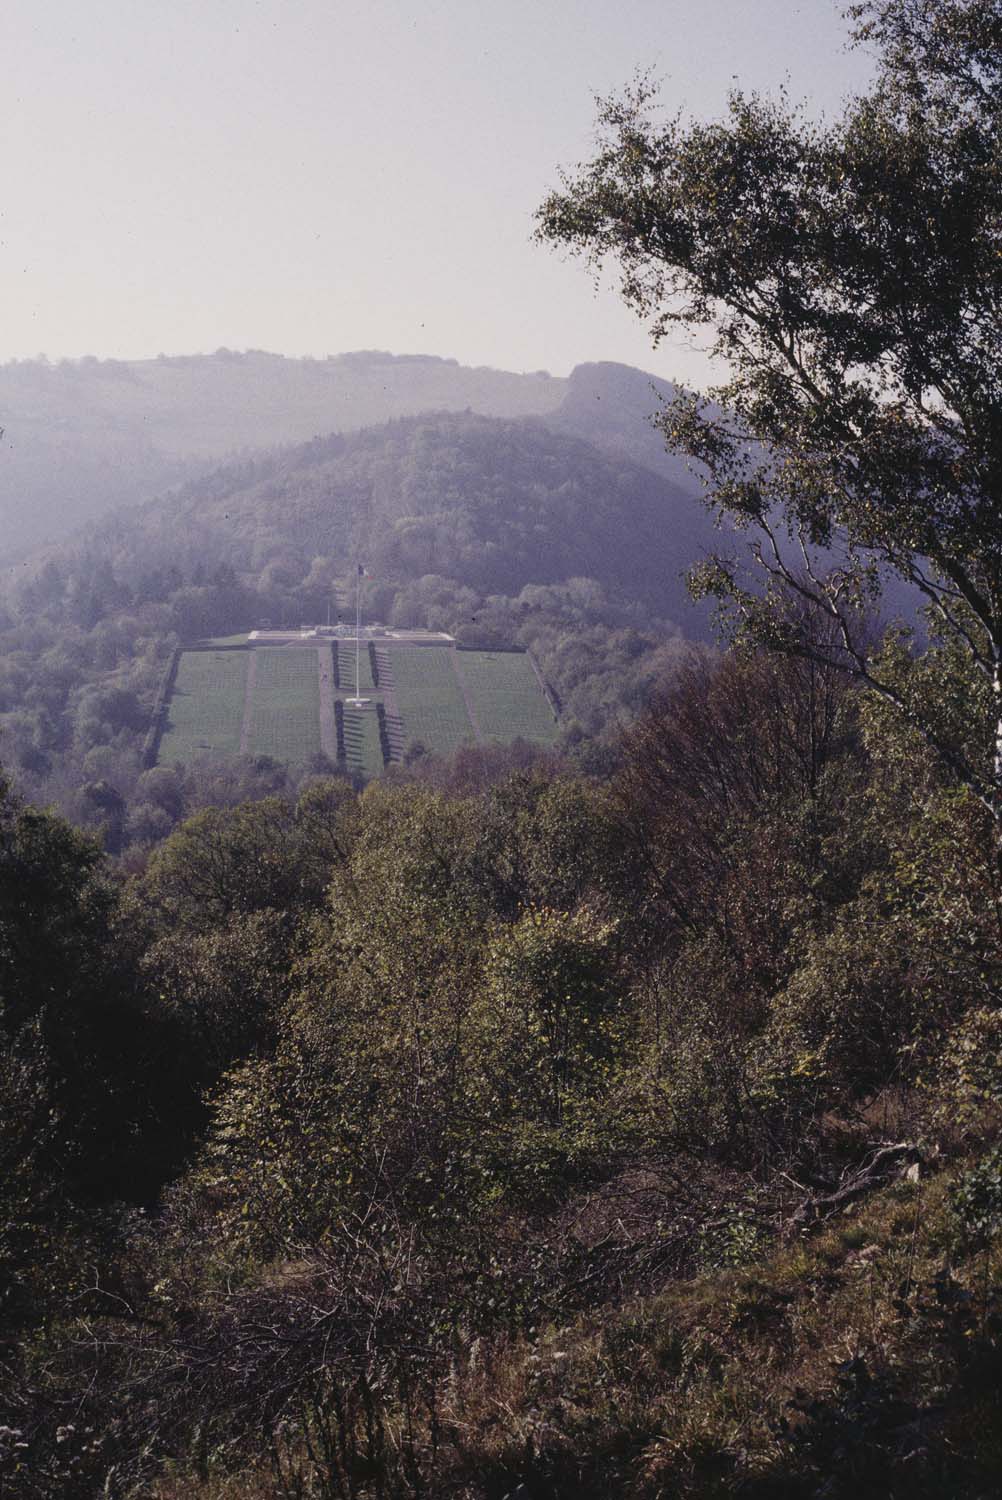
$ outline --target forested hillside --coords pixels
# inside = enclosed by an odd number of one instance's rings
[[[31,1500],[104,1495],[289,1500],[294,1496],[639,1496],[993,1495],[1002,1482],[994,1407],[1002,1378],[997,1273],[1000,1197],[998,872],[992,820],[897,718],[831,671],[739,655],[689,672],[624,742],[619,775],[603,784],[545,765],[512,774],[457,765],[448,786],[412,776],[356,794],[343,780],[315,779],[299,792],[197,813],[131,878],[107,866],[88,839],[4,793],[0,841],[0,1078],[5,1116],[0,1248],[0,1473],[7,1492]],[[918,666],[925,698],[956,692],[955,662],[943,651]]]
[[[540,423],[438,414],[406,419],[346,436],[338,434],[242,464],[228,466],[131,516],[121,515],[92,531],[87,543],[130,582],[150,568],[230,565],[241,572],[259,573],[271,563],[305,572],[318,555],[345,564],[362,557],[376,578],[417,579],[431,574],[455,579],[483,595],[514,593],[527,584],[554,584],[575,577],[594,577],[609,589],[620,588],[678,621],[685,615],[694,634],[702,620],[685,589],[684,573],[717,539],[711,520],[694,496],[624,456],[611,457],[581,439],[551,432]]]
[[[621,273],[621,294],[660,339],[676,325],[701,329],[726,378],[705,396],[675,392],[657,422],[674,458],[656,457],[630,370],[585,367],[547,418],[428,411],[232,462],[30,558],[11,579],[0,618],[0,1494],[22,1500],[980,1500],[1002,1494],[1002,263],[1002,0],[859,0],[853,38],[876,48],[877,79],[836,121],[815,123],[787,98],[731,93],[721,120],[658,116],[647,76],[600,105],[595,158],[560,176],[538,211],[539,239]],[[405,753],[376,780],[315,754],[302,766],[251,753],[148,765],[141,737],[186,642],[191,687],[206,661],[232,745],[248,746],[259,674],[273,746],[294,701],[332,700],[343,657],[322,636],[246,657],[245,626],[348,610],[368,567],[366,609],[391,623],[455,631],[463,645],[528,647],[560,715],[560,737]],[[922,600],[922,625],[880,623],[888,581]],[[691,590],[720,613],[717,643],[685,605],[678,574],[692,563]],[[680,455],[709,480],[717,530],[678,479]],[[362,684],[386,695],[393,669],[373,645]]]
[[[607,362],[578,365],[568,376],[560,405],[543,420],[552,429],[577,436],[600,449],[646,467],[690,494],[698,491],[701,470],[684,457],[666,450],[664,439],[654,420],[678,391],[673,384],[626,365]]]
[[[0,724],[5,758],[26,794],[57,803],[79,823],[103,830],[111,848],[147,843],[204,795],[195,785],[168,798],[173,813],[147,794],[142,751],[164,673],[177,645],[262,624],[320,622],[354,608],[354,568],[365,561],[365,619],[448,631],[470,646],[531,648],[560,709],[564,746],[586,756],[605,756],[619,723],[634,715],[682,658],[685,641],[706,640],[710,611],[691,602],[683,576],[721,537],[697,499],[647,468],[541,424],[461,413],[408,418],[225,465],[174,493],[94,524],[71,543],[37,553],[10,575],[5,619],[0,619]],[[237,785],[247,786],[247,766],[234,772]]]
[[[212,467],[228,456],[383,422],[391,417],[428,410],[468,409],[505,417],[549,413],[561,400],[565,383],[541,373],[528,376],[464,367],[452,360],[364,351],[317,360],[296,360],[260,351],[220,351],[208,356],[162,356],[156,360],[19,361],[0,367],[0,405],[4,430],[0,451],[0,562],[37,544],[66,536],[86,521],[124,504],[133,505]]]
[[[111,510],[140,503],[218,467],[226,459],[381,424],[395,417],[463,410],[504,418],[537,417],[554,431],[574,435],[633,464],[641,464],[692,493],[698,487],[685,462],[668,454],[650,419],[675,387],[639,370],[606,362],[578,366],[567,379],[461,366],[454,360],[363,351],[316,360],[296,360],[260,351],[217,351],[214,355],[164,356],[154,361],[84,360],[14,362],[0,367],[0,407],[5,425],[0,447],[0,564],[47,541],[56,541]]]

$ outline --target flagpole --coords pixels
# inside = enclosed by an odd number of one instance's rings
[[[362,571],[361,566],[357,564],[356,571],[356,696],[356,701],[360,701],[360,604]]]
[[[345,700],[355,708],[359,709],[373,701],[368,698],[362,699],[360,689],[361,622],[361,585],[365,570],[360,564],[356,564],[356,688],[355,697]]]

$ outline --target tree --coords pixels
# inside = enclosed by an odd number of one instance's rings
[[[0,1172],[4,1194],[33,1183],[40,1213],[50,1193],[92,1202],[148,1193],[165,1164],[157,1152],[172,1149],[158,1129],[171,1091],[165,1057],[171,1056],[177,1039],[171,1024],[144,1010],[123,966],[113,927],[116,896],[95,843],[52,814],[19,803],[0,773],[0,1118],[11,1125]],[[0,1202],[0,1224],[19,1212],[13,1197]],[[0,1232],[0,1264],[10,1243]]]
[[[141,889],[146,912],[166,931],[206,932],[235,914],[296,908],[305,901],[318,899],[321,890],[311,890],[299,857],[300,852],[292,809],[279,797],[269,797],[232,808],[206,808],[190,817],[154,852]]]
[[[645,81],[601,107],[602,149],[539,209],[538,237],[585,256],[595,268],[618,261],[623,298],[650,326],[655,343],[676,326],[705,328],[730,378],[704,396],[684,392],[658,418],[668,442],[704,466],[712,505],[758,532],[753,549],[768,578],[764,595],[748,587],[735,560],[719,557],[702,569],[694,586],[723,600],[737,635],[784,649],[819,654],[782,601],[791,592],[838,626],[826,660],[838,660],[902,713],[1002,826],[1002,244],[1002,0],[871,0],[850,7],[856,44],[877,46],[880,66],[876,84],[832,125],[814,125],[788,104],[734,93],[722,123],[656,122]],[[862,611],[890,573],[924,595],[935,632],[958,647],[985,687],[974,751],[941,732],[941,717],[902,688],[901,672],[886,670],[857,630]]]
[[[489,946],[485,964],[485,987],[475,1014],[482,1033],[484,1084],[490,1099],[490,1115],[500,1120],[511,1115],[557,1126],[576,1096],[593,1098],[607,1089],[617,1042],[623,1029],[621,994],[615,983],[613,928],[584,907],[573,913],[529,906],[517,921],[498,930]]]
[[[738,947],[745,933],[771,960],[755,962],[763,971],[785,961],[789,925],[775,913],[790,900],[790,886],[834,906],[854,887],[852,841],[846,830],[847,811],[857,803],[866,779],[857,712],[859,695],[843,672],[810,659],[733,652],[715,664],[694,660],[624,735],[618,791],[639,860],[648,877],[647,914],[655,916],[659,942],[668,934],[700,935],[718,923]],[[814,640],[825,621],[808,628]],[[748,874],[754,860],[759,861],[756,879]],[[777,875],[777,862],[789,873]]]

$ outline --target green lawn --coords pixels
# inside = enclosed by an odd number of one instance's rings
[[[518,737],[537,744],[552,745],[558,738],[558,727],[527,655],[520,653],[463,652],[456,654],[456,664],[465,683],[469,700],[484,739],[497,743],[507,743]]]
[[[355,691],[356,677],[356,649],[354,643],[339,642],[335,643],[338,654],[339,692],[344,696],[353,696]],[[359,675],[361,692],[363,696],[372,691],[375,686],[372,679],[371,666],[368,643],[362,642],[359,661],[360,670]]]
[[[370,776],[376,776],[382,773],[384,764],[379,738],[377,713],[375,703],[363,709],[356,709],[344,702],[344,731],[346,762],[349,769],[360,769]]]
[[[265,755],[299,766],[320,749],[318,655],[316,648],[256,648],[256,671],[248,751],[252,754]]]
[[[208,753],[235,755],[239,750],[248,657],[246,652],[198,651],[182,653],[168,712],[167,727],[160,744],[159,761],[166,764],[184,762]]]
[[[430,752],[448,754],[464,743],[474,742],[475,738],[449,650],[435,647],[393,648],[390,658],[394,682],[394,694],[402,722],[405,742],[420,741]]]

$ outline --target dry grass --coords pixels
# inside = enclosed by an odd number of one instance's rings
[[[720,1497],[915,1495],[1002,1493],[1002,1437],[997,1422],[997,1391],[955,1399],[962,1386],[962,1330],[937,1317],[928,1294],[952,1249],[945,1175],[919,1184],[898,1183],[809,1239],[786,1244],[760,1266],[703,1276],[521,1339],[464,1345],[440,1394],[436,1455],[427,1428],[418,1436],[427,1471],[425,1495],[471,1500],[501,1500],[523,1483],[532,1497],[715,1500]],[[233,1480],[163,1480],[155,1499],[199,1500],[276,1500],[286,1494],[264,1470]],[[953,1460],[982,1487],[937,1490],[935,1476]],[[955,1283],[980,1296],[979,1266],[961,1261],[954,1265]],[[892,1476],[908,1453],[900,1488]]]

